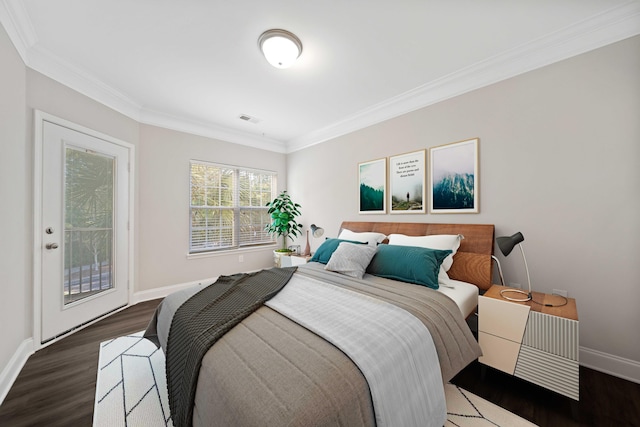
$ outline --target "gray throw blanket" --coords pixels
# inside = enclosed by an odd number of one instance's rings
[[[230,276],[222,276],[213,284],[205,288],[186,301],[176,312],[173,318],[167,342],[166,359],[166,371],[169,402],[174,426],[192,426],[193,403],[202,359],[211,346],[230,329],[256,310],[283,288],[296,270],[296,267],[287,268],[263,270],[253,274],[238,274]]]

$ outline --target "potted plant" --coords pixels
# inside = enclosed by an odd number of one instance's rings
[[[270,234],[274,234],[282,238],[282,247],[278,249],[274,250],[274,260],[277,267],[281,266],[280,260],[282,255],[290,255],[290,251],[287,247],[287,238],[293,239],[301,234],[302,225],[296,222],[295,218],[301,215],[300,211],[301,205],[292,201],[286,190],[284,190],[273,200],[265,205],[269,207],[268,212],[271,216],[271,223],[265,226],[265,230]]]

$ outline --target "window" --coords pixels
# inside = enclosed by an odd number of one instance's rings
[[[267,204],[275,197],[276,183],[276,172],[247,169],[231,166],[192,161],[190,167],[190,253],[229,249],[273,243],[275,239],[264,231],[266,224],[270,223]]]

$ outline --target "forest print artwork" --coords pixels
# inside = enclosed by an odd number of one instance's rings
[[[362,163],[359,164],[359,213],[363,214],[386,213],[386,158]]]
[[[478,203],[478,138],[436,147],[430,149],[431,175],[430,185],[431,213],[475,213],[479,212]]]

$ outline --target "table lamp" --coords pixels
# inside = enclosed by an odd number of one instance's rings
[[[511,253],[515,246],[519,246],[524,261],[528,283],[528,293],[522,290],[514,289],[505,289],[500,292],[501,296],[508,300],[522,302],[532,300],[531,285],[528,267],[522,244],[524,238],[521,232],[517,232],[511,236],[505,236],[496,238],[496,241],[500,250],[506,258]],[[524,298],[515,298],[507,296],[508,293],[519,293],[527,296]]]
[[[317,238],[322,236],[324,233],[324,229],[315,225],[316,224],[311,224],[310,228],[312,232],[313,237]]]
[[[312,233],[312,236],[316,238],[321,237],[324,233],[324,229],[315,225],[316,224],[311,224],[310,228]],[[311,254],[310,251],[309,234],[309,230],[307,230],[307,237],[306,242],[305,251],[302,255],[308,256]]]

